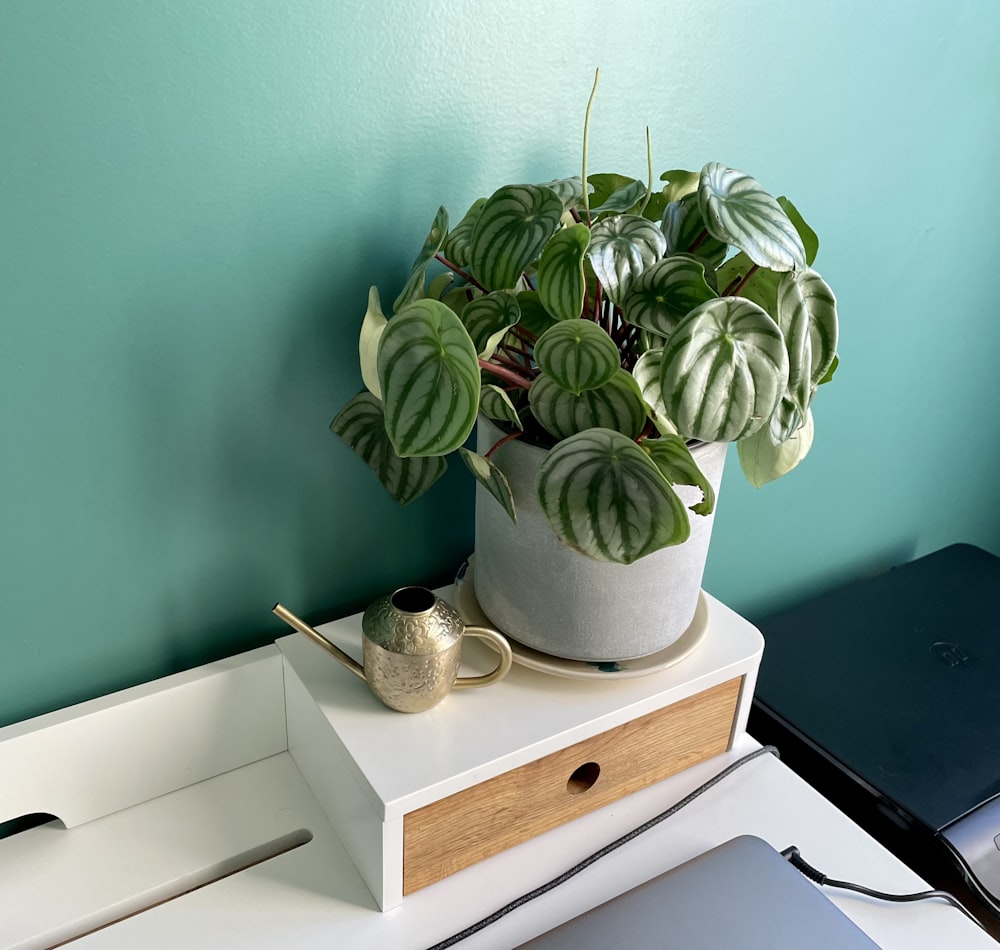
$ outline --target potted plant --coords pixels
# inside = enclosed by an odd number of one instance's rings
[[[359,337],[364,390],[344,407],[330,427],[373,468],[387,490],[404,505],[426,491],[445,471],[445,456],[457,451],[478,480],[476,593],[481,594],[482,533],[502,519],[511,537],[499,546],[521,565],[502,596],[521,617],[500,619],[505,607],[483,605],[491,619],[514,637],[533,641],[519,625],[549,603],[555,616],[565,614],[567,600],[578,608],[569,626],[576,627],[597,609],[577,602],[596,584],[602,604],[614,588],[639,607],[635,617],[616,625],[657,629],[637,646],[607,644],[608,620],[599,618],[584,647],[530,643],[560,655],[599,660],[654,652],[684,631],[693,614],[707,551],[707,536],[693,544],[691,512],[709,526],[727,443],[736,442],[741,467],[756,487],[786,473],[806,456],[812,441],[811,401],[836,368],[838,324],[834,294],[812,266],[819,242],[789,199],[771,197],[754,178],[714,161],[697,171],[671,170],[660,175],[661,186],[619,174],[587,174],[587,107],[583,175],[539,184],[508,184],[474,203],[454,227],[442,206],[388,319],[373,286]],[[649,568],[653,592],[636,586],[629,571],[675,547],[693,548],[694,566]],[[688,585],[670,622],[648,618],[676,574]],[[513,522],[535,505],[548,541],[523,537]],[[515,486],[503,458],[521,447],[536,456]],[[560,601],[553,587],[577,569],[583,571]],[[483,417],[477,452],[465,446],[479,416]],[[714,446],[715,456],[699,466],[698,453]],[[589,571],[617,570],[608,584]],[[536,601],[522,588],[536,574]],[[531,565],[525,559],[542,542],[546,548]],[[551,560],[563,551],[570,567]]]

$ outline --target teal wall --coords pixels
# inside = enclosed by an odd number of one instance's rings
[[[395,584],[446,579],[471,545],[471,485],[457,469],[426,498],[401,511],[326,426],[340,405],[360,387],[355,341],[370,281],[394,296],[440,201],[456,212],[506,180],[545,180],[578,170],[582,114],[595,64],[603,73],[592,129],[591,168],[644,174],[644,125],[651,127],[658,170],[722,159],[794,198],[823,239],[817,266],[839,293],[843,329],[842,370],[816,404],[817,447],[797,473],[756,493],[730,462],[705,586],[750,615],[842,580],[962,539],[1000,550],[996,357],[1000,349],[1000,309],[987,283],[1000,250],[995,169],[1000,166],[1000,7],[994,0],[900,3],[733,0],[650,2],[373,0],[356,5],[324,0],[6,0],[0,7],[0,638],[0,722],[10,721],[267,642],[284,631],[268,612],[278,598],[313,619],[354,610]]]

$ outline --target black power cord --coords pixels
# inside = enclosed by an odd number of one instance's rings
[[[947,891],[934,889],[908,894],[892,894],[868,888],[864,886],[831,878],[819,871],[803,859],[797,847],[791,846],[781,852],[782,856],[806,877],[822,886],[852,891],[884,901],[902,903],[922,901],[936,898],[944,900],[961,911],[978,926],[983,927],[972,913],[955,897]]]
[[[775,746],[764,746],[735,761],[669,808],[601,848],[561,874],[531,891],[519,897],[471,925],[434,945],[428,950],[446,950],[499,920],[530,901],[547,893],[576,875],[600,859],[676,813],[747,763],[766,754],[780,756]]]

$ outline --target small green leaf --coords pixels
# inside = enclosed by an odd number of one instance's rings
[[[368,305],[360,333],[359,342],[359,355],[362,378],[365,386],[377,399],[383,398],[378,377],[377,356],[379,341],[388,322],[381,309],[378,288],[372,285],[369,292]]]
[[[698,172],[683,170],[670,170],[661,174],[660,180],[666,182],[662,191],[666,202],[678,201],[697,191],[700,176]]]
[[[441,300],[445,296],[455,279],[455,274],[449,271],[437,275],[431,282],[428,288],[427,295],[430,299]]]
[[[458,317],[443,303],[424,299],[413,303],[390,320],[380,340],[378,356],[379,378],[384,397],[385,427],[396,453],[402,457],[445,454],[460,447],[474,427],[479,402],[480,374],[476,351],[471,339]]]
[[[524,428],[516,408],[510,398],[507,392],[494,384],[483,384],[480,399],[480,412],[492,420],[506,422],[513,428],[520,430]]]
[[[818,253],[819,243],[818,236],[805,221],[794,204],[787,197],[779,196],[776,200],[781,208],[788,216],[800,237],[805,253],[805,262],[807,266],[811,267]]]
[[[644,439],[640,447],[647,452],[670,485],[682,484],[698,488],[702,493],[702,501],[689,507],[696,514],[707,516],[713,512],[715,504],[715,493],[711,484],[699,468],[685,440],[677,435],[665,435],[657,439]]]
[[[633,280],[662,256],[667,247],[662,232],[654,223],[641,216],[625,214],[607,218],[595,225],[592,231],[588,256],[594,271],[611,300],[619,307]]]
[[[516,515],[514,501],[508,480],[502,471],[493,464],[491,460],[468,449],[461,447],[458,452],[466,465],[478,481],[502,506],[512,521],[516,523]]]
[[[484,205],[473,229],[469,263],[473,274],[487,290],[514,289],[530,262],[536,261],[547,242],[559,226],[563,210],[562,200],[550,188],[527,185],[509,185],[498,189]]]
[[[705,262],[689,255],[676,255],[656,263],[637,278],[624,301],[623,314],[627,322],[665,337],[669,336],[678,322],[696,306],[718,296],[705,280]]]
[[[784,274],[778,288],[777,305],[777,321],[784,335],[789,355],[789,393],[802,413],[806,410],[817,387],[829,371],[836,356],[839,327],[835,296],[829,286],[818,273],[809,269]]]
[[[590,240],[590,229],[584,224],[575,224],[556,233],[545,246],[539,262],[537,280],[539,298],[547,311],[558,320],[570,320],[580,316],[583,308],[585,289],[583,263]]]
[[[681,543],[689,537],[690,529],[686,508],[651,459],[636,443],[620,432],[596,427],[561,442],[548,452],[538,471],[535,486],[541,507],[556,535],[568,546],[596,560],[628,564],[660,548]]]
[[[668,415],[661,385],[662,363],[663,350],[662,345],[647,350],[641,354],[633,369],[632,374],[640,388],[642,396],[660,433],[665,434],[676,434],[676,428]]]
[[[534,355],[540,369],[551,377],[563,388],[575,394],[604,385],[614,376],[620,366],[620,356],[617,348],[606,332],[592,321],[580,319],[559,322],[546,331],[535,344]]]
[[[717,271],[718,284],[722,290],[739,285],[749,273],[749,278],[742,284],[738,295],[750,300],[760,306],[770,315],[775,315],[777,311],[777,296],[778,284],[784,274],[756,266],[745,253],[741,251],[722,264]]]
[[[469,262],[469,251],[473,230],[483,207],[486,203],[486,197],[481,197],[474,202],[457,226],[449,232],[441,248],[442,255],[451,263],[460,268],[466,267]]]
[[[647,417],[646,408],[634,377],[620,368],[610,381],[599,387],[587,390],[577,395],[565,389],[544,373],[536,377],[529,391],[529,402],[534,416],[538,423],[557,439],[565,439],[579,432],[596,427],[614,429],[635,440],[643,432]]]
[[[537,187],[547,188],[555,192],[562,202],[564,211],[575,207],[582,202],[583,192],[582,180],[580,176],[558,179],[543,183]]]
[[[691,194],[684,198],[668,203],[665,208],[661,224],[661,228],[666,244],[666,254],[691,253],[704,260],[712,267],[718,267],[724,260],[728,251],[728,244],[713,237],[707,233],[707,229],[698,206],[697,194]]]
[[[680,322],[664,347],[661,368],[661,385],[668,415],[682,435],[702,441],[732,441],[749,435],[769,420],[786,386],[788,375],[788,358],[782,334],[774,320],[760,307],[740,297],[722,297],[700,305]]]
[[[592,219],[601,214],[628,212],[636,208],[645,197],[647,190],[646,185],[641,181],[630,179],[625,179],[623,184],[612,192],[595,207],[592,202],[590,210]],[[588,180],[593,181],[595,176],[591,176]]]
[[[699,208],[710,234],[719,240],[740,248],[758,265],[778,272],[805,267],[805,250],[796,228],[775,199],[766,192],[757,181],[744,173],[717,163],[707,163],[702,170],[698,193]]]
[[[438,210],[433,223],[422,248],[414,262],[409,276],[403,290],[394,302],[393,311],[397,313],[413,301],[420,299],[424,296],[424,284],[427,267],[441,248],[447,234],[448,222],[448,212],[442,205]]]
[[[839,365],[839,356],[835,356],[828,371],[820,380],[818,385],[823,385],[831,381]]]
[[[520,312],[519,327],[538,337],[550,328],[557,322],[542,304],[537,291],[521,291],[516,296]]]
[[[520,314],[516,296],[508,291],[495,291],[489,294],[478,297],[466,305],[461,316],[461,320],[471,337],[479,357],[487,359],[492,355],[508,330],[518,322]]]
[[[752,485],[757,488],[780,477],[795,468],[809,452],[813,441],[813,422],[811,412],[807,412],[805,423],[785,441],[779,445],[774,445],[769,436],[768,427],[765,427],[749,437],[741,440],[737,443],[737,450],[742,470]]]
[[[422,495],[442,476],[448,464],[440,457],[401,458],[395,452],[385,430],[382,403],[370,393],[362,392],[351,400],[336,417],[330,427],[372,469],[391,496],[400,504],[405,505]]]

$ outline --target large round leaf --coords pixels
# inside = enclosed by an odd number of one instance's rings
[[[608,382],[620,367],[620,355],[618,349],[605,331],[591,320],[578,319],[559,322],[544,332],[535,344],[534,356],[541,370],[551,376],[561,387],[575,394],[601,386]]]
[[[805,412],[817,387],[831,367],[836,354],[838,339],[838,320],[835,295],[819,274],[811,269],[785,274],[778,287],[776,319],[784,335],[789,356],[789,394],[801,412]]]
[[[576,395],[560,386],[549,376],[542,374],[535,379],[529,391],[529,400],[534,417],[547,431],[558,439],[565,439],[574,434],[595,427],[611,428],[623,433],[632,439],[638,438],[646,424],[646,408],[634,377],[620,368],[610,381],[595,389],[590,389]]]
[[[565,544],[596,560],[629,564],[658,549],[685,541],[690,533],[690,526],[684,505],[647,454],[624,434],[598,427],[575,435],[551,449],[540,466],[536,479],[536,489],[541,506],[554,532]]]
[[[678,322],[695,307],[718,296],[706,282],[704,262],[693,256],[677,255],[656,263],[635,280],[624,302],[623,317],[630,323],[668,338]]]
[[[661,386],[667,413],[683,436],[704,441],[732,441],[750,434],[768,421],[786,386],[788,375],[788,359],[783,337],[776,323],[762,308],[742,298],[724,296],[701,305],[680,322],[664,347],[661,366]]]
[[[469,252],[469,262],[473,274],[487,290],[513,289],[528,265],[537,259],[546,243],[558,228],[563,211],[563,202],[551,188],[528,185],[509,185],[501,188],[490,197],[482,208],[474,225]]]
[[[438,456],[409,458],[402,458],[396,454],[385,430],[382,403],[370,393],[362,392],[351,400],[334,419],[330,428],[346,442],[376,474],[382,484],[397,502],[404,505],[423,494],[441,477],[447,466],[446,460]]]
[[[385,428],[397,454],[403,457],[445,454],[460,447],[474,427],[480,395],[480,376],[476,350],[460,319],[443,303],[425,299],[413,303],[390,320],[381,337],[378,354],[379,378],[385,406]]]
[[[590,229],[581,222],[556,233],[549,241],[542,252],[538,267],[537,285],[539,297],[549,314],[561,321],[580,317],[583,308],[585,289],[583,262],[590,240]]]
[[[805,248],[795,226],[773,197],[768,194],[756,180],[744,173],[717,163],[707,163],[702,170],[698,194],[699,207],[710,234],[719,240],[738,247],[760,266],[779,271],[786,271],[804,267],[806,262]]]
[[[652,222],[638,215],[621,214],[603,220],[593,227],[588,255],[593,269],[609,297],[615,304],[620,305],[633,280],[662,256],[666,248],[666,242],[660,229]]]

